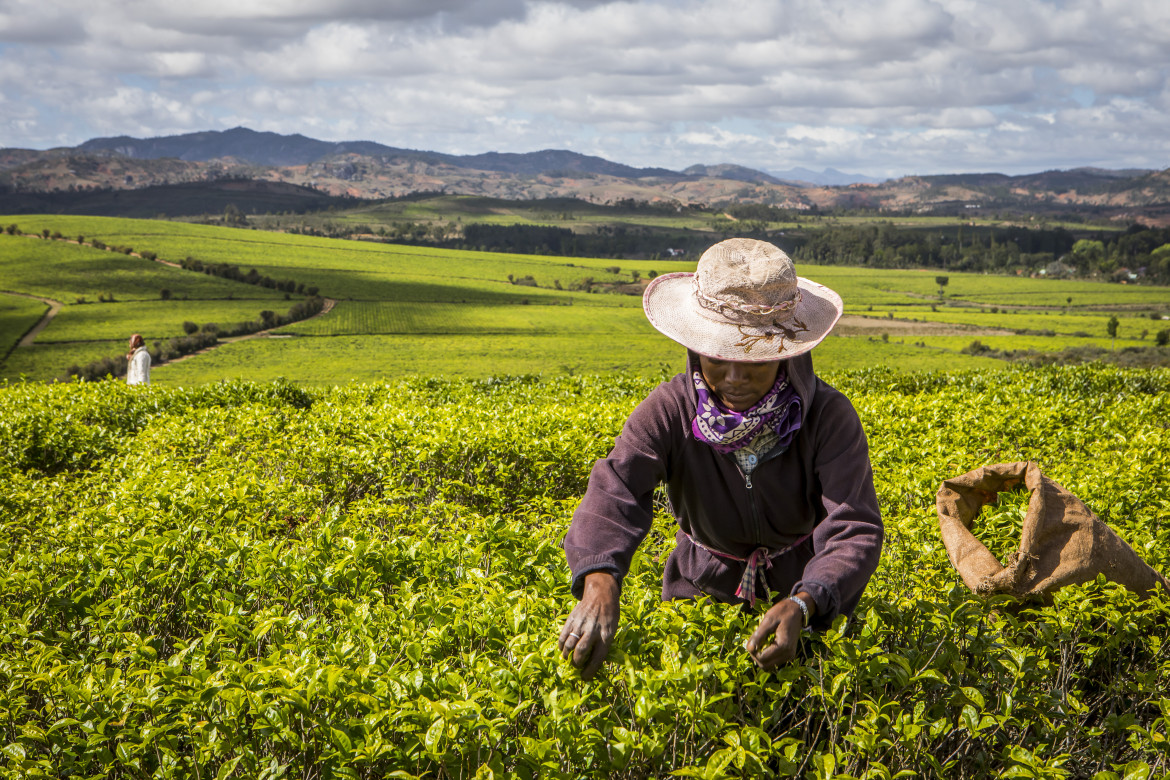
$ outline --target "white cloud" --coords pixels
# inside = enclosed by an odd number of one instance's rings
[[[777,168],[829,166],[871,172],[1024,169],[1110,163],[1164,167],[1170,163],[1170,66],[1164,53],[1170,34],[1170,4],[1160,0],[807,0],[577,0],[573,3],[524,0],[190,0],[182,4],[126,0],[97,9],[82,0],[9,0],[0,10],[0,92],[8,105],[24,106],[18,120],[0,121],[0,146],[76,143],[98,134],[158,134],[244,125],[338,140],[352,137],[449,152],[515,151],[564,146],[638,165],[680,168],[711,160]]]
[[[121,134],[127,132],[126,128],[132,128],[135,133],[149,132],[151,128],[159,127],[169,129],[189,127],[201,117],[184,102],[138,88],[120,87],[110,93],[83,99],[76,108],[85,112],[96,126],[106,134]]]

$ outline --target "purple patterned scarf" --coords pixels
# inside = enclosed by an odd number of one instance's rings
[[[692,424],[692,430],[697,439],[706,443],[721,453],[731,453],[747,445],[760,433],[772,429],[779,437],[778,446],[789,447],[801,426],[801,399],[787,379],[783,364],[778,372],[776,383],[754,406],[742,412],[726,409],[720,404],[716,396],[707,385],[695,360],[692,369],[692,378],[698,395],[697,412]]]

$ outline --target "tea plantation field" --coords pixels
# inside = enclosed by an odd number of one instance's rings
[[[153,369],[152,382],[184,387],[228,379],[267,381],[282,378],[315,385],[432,375],[483,377],[504,373],[588,373],[608,370],[648,377],[681,357],[641,316],[639,291],[652,275],[693,268],[693,263],[664,260],[637,262],[444,250],[161,221],[69,216],[0,216],[0,226],[17,225],[12,234],[0,233],[0,293],[21,293],[61,302],[63,310],[27,347],[16,347],[44,304],[4,294],[0,304],[0,378],[50,380],[62,376],[70,366],[120,354],[130,333],[142,332],[152,346],[184,334],[183,323],[255,321],[263,310],[283,312],[305,296],[178,268],[97,247],[124,247],[174,263],[226,264],[260,277],[291,281],[337,301],[328,315],[275,330],[276,336],[221,345],[210,353]],[[1170,292],[1166,288],[952,273],[941,297],[933,272],[808,265],[797,260],[800,273],[837,289],[846,303],[847,320],[817,351],[822,366],[841,370],[883,365],[905,371],[998,366],[1001,361],[960,352],[977,340],[993,349],[1056,352],[1073,347],[1116,349],[1153,346],[1158,333],[1170,326]],[[1119,318],[1117,340],[1107,337],[1106,325],[1112,315]]]
[[[867,429],[887,538],[882,561],[853,620],[804,638],[797,661],[772,673],[758,670],[741,647],[759,616],[708,602],[660,603],[662,565],[675,537],[667,516],[661,513],[624,586],[621,624],[610,660],[593,681],[583,682],[556,652],[556,634],[572,603],[560,543],[594,460],[607,452],[623,421],[655,380],[620,376],[395,381],[309,390],[286,382],[210,384],[192,388],[18,383],[0,392],[0,776],[213,778],[731,777],[874,778],[913,777],[1149,778],[1170,773],[1170,599],[1141,600],[1103,581],[1064,590],[1051,606],[975,598],[951,569],[938,534],[933,499],[940,481],[988,463],[1030,459],[1083,499],[1154,567],[1170,570],[1170,372],[1082,367],[949,373],[835,372],[826,377],[852,399]],[[1001,554],[1012,549],[1021,503],[1015,498],[987,511],[984,539]]]

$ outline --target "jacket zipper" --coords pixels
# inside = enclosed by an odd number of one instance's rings
[[[729,458],[736,469],[744,480],[754,529],[754,542],[757,547],[762,537],[762,526],[755,498],[751,473],[745,473],[738,463],[733,455],[728,454],[724,456]],[[762,461],[758,459],[756,466],[757,469]]]
[[[736,460],[734,456],[726,453],[725,457],[729,458],[734,466],[744,479],[755,532],[755,543],[758,545],[762,539],[762,524],[753,490],[752,474],[767,461],[779,456],[789,448],[779,451],[774,448],[763,457],[759,457],[751,473],[745,473]]]

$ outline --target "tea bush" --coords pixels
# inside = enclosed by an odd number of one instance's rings
[[[939,482],[985,463],[1030,459],[1088,503],[1154,566],[1165,570],[1170,552],[1163,523],[1170,512],[1170,372],[1088,367],[901,375],[877,370],[828,377],[851,397],[866,426],[888,535],[882,562],[853,620],[804,638],[797,662],[773,672],[756,670],[741,645],[759,616],[707,601],[661,604],[658,596],[663,562],[674,541],[668,518],[661,513],[624,586],[621,626],[609,661],[595,680],[584,683],[556,652],[556,634],[572,603],[560,542],[596,457],[606,454],[624,419],[653,383],[617,377],[503,378],[476,382],[424,380],[308,391],[290,384],[226,383],[185,390],[115,384],[9,385],[0,389],[0,771],[3,777],[615,777],[791,775],[810,778],[977,777],[1147,777],[1164,775],[1170,765],[1168,599],[1141,600],[1104,581],[1064,590],[1050,606],[974,598],[948,564],[933,511]],[[993,550],[1011,550],[1019,503],[1014,497],[988,513],[982,532]]]

